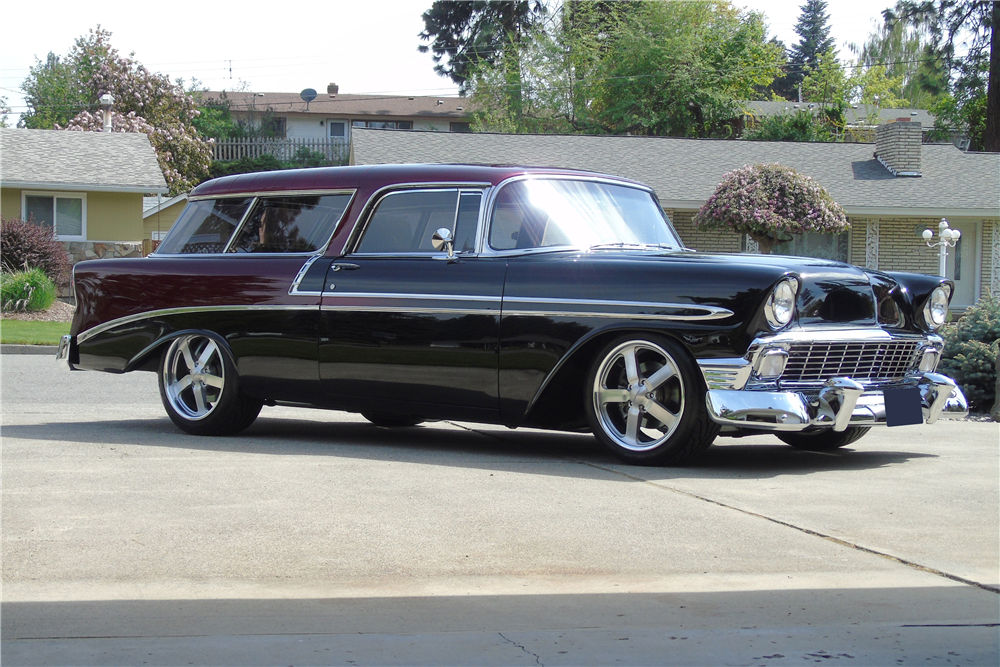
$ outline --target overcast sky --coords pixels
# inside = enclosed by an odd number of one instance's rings
[[[449,80],[434,73],[431,55],[417,53],[423,13],[432,0],[367,0],[363,2],[302,1],[253,9],[253,5],[184,0],[175,0],[159,6],[167,8],[159,18],[146,11],[124,11],[124,5],[54,1],[40,5],[21,1],[7,3],[0,14],[6,27],[0,45],[0,96],[6,97],[13,113],[7,121],[13,125],[24,106],[19,87],[37,58],[44,59],[48,52],[64,55],[77,37],[99,24],[113,33],[112,45],[125,55],[133,51],[137,60],[152,70],[189,80],[195,77],[211,89],[234,88],[243,80],[258,92],[297,92],[309,87],[323,92],[330,81],[339,84],[341,93],[377,93],[411,95],[455,95],[458,89]],[[833,35],[844,59],[850,56],[845,44],[863,41],[892,0],[831,0],[828,4]],[[790,46],[799,40],[793,29],[804,0],[735,0],[735,4],[765,13],[771,32]]]

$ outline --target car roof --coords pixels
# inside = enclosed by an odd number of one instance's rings
[[[397,184],[418,183],[484,184],[495,185],[511,177],[525,175],[572,176],[599,177],[634,185],[646,185],[627,179],[579,170],[497,165],[493,166],[450,164],[407,164],[401,165],[350,166],[287,170],[242,174],[218,178],[201,184],[190,193],[189,198],[245,194],[259,194],[347,189],[376,189]]]

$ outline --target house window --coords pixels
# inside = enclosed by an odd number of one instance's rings
[[[391,129],[412,130],[412,122],[408,121],[371,121],[355,120],[351,123],[353,127],[358,127],[380,129]]]
[[[327,120],[328,134],[331,140],[347,141],[347,121],[329,119]]]
[[[22,219],[46,227],[53,228],[57,239],[67,241],[81,241],[86,239],[86,193],[22,192]]]
[[[463,132],[467,133],[472,131],[471,123],[467,122],[451,122],[449,128],[450,132]]]
[[[849,236],[847,232],[836,234],[827,234],[815,232],[807,232],[800,234],[794,234],[792,240],[784,243],[775,244],[772,248],[771,253],[776,254],[834,260],[847,263],[849,259]]]

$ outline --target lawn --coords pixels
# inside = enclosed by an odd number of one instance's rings
[[[26,321],[10,319],[1,319],[0,324],[0,343],[9,344],[58,345],[61,336],[69,334],[71,324],[67,322],[35,321]]]

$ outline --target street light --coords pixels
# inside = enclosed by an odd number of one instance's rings
[[[940,241],[932,244],[933,232],[931,229],[925,229],[922,233],[922,237],[926,242],[928,247],[939,247],[939,275],[946,276],[947,260],[947,250],[956,246],[961,236],[961,232],[956,229],[950,229],[948,221],[942,218],[938,226]]]

